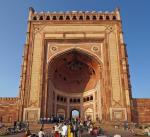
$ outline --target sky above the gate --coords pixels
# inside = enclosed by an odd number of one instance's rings
[[[19,92],[19,87],[21,70],[23,47],[24,47],[25,39],[27,28],[28,8],[32,6],[36,11],[70,11],[74,10],[81,11],[111,11],[118,7],[121,9],[121,13],[125,43],[127,44],[128,57],[132,89],[132,94],[134,98],[150,98],[150,14],[150,0],[0,0],[0,97],[13,97],[18,96]]]

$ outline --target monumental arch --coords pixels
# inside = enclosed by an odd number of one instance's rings
[[[37,13],[31,8],[29,13],[29,17],[27,37],[25,48],[24,60],[20,93],[22,104],[22,111],[20,115],[22,120],[36,120],[42,117],[49,117],[52,115],[62,116],[66,118],[70,118],[71,111],[75,109],[78,110],[82,119],[89,117],[93,120],[97,120],[109,121],[114,120],[131,121],[131,102],[130,104],[131,93],[129,77],[127,56],[122,34],[122,28],[119,10],[116,10],[112,12],[75,12],[77,11],[67,12]]]
[[[0,116],[6,121],[11,118],[14,120],[33,121],[37,121],[41,118],[47,118],[53,116],[62,116],[66,119],[71,118],[72,111],[77,111],[81,119],[89,118],[95,121],[105,121],[103,122],[112,121],[139,121],[140,118],[142,122],[148,122],[148,117],[147,112],[149,111],[148,106],[150,104],[150,100],[142,100],[132,99],[128,61],[125,43],[123,39],[122,24],[119,10],[117,9],[111,12],[78,11],[62,12],[37,12],[32,8],[29,9],[28,25],[26,37],[26,42],[24,48],[24,53],[22,67],[20,86],[20,93],[18,98],[1,98],[0,101],[2,108],[0,112]],[[13,105],[14,109],[4,116],[4,112],[7,113],[5,106],[8,108],[8,101],[10,102],[9,107]],[[142,113],[144,107],[140,107],[142,103],[148,111],[144,113]]]

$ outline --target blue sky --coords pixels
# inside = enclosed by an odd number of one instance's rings
[[[85,10],[92,11],[92,10],[99,11],[113,11],[116,7],[120,7],[121,11],[121,15],[122,19],[124,36],[127,47],[131,79],[133,97],[142,98],[140,97],[146,98],[150,98],[150,33],[150,0],[0,0],[0,97],[16,97],[19,93],[19,87],[21,66],[22,60],[23,46],[25,42],[25,37],[27,26],[28,9],[31,5],[37,11],[63,11],[80,10],[87,11]]]

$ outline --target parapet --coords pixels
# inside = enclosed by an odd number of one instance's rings
[[[19,101],[19,98],[17,97],[0,97],[0,105],[2,105],[5,104],[3,105],[15,104]]]
[[[11,100],[16,101],[20,98],[16,97],[0,97],[0,102],[1,100],[10,101]]]
[[[109,12],[105,11],[107,12],[95,11],[74,11],[58,12],[36,12],[33,8],[29,8],[29,13],[30,11],[29,16],[30,16],[29,19],[31,21],[66,21],[64,22],[69,21],[104,21],[102,20],[109,21],[113,21],[120,20],[120,14],[118,9],[114,10],[116,11]]]
[[[145,106],[149,107],[149,111],[150,109],[150,99],[148,98],[134,98],[133,101],[133,106],[136,107],[147,107]]]

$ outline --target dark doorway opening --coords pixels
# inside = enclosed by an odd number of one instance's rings
[[[71,112],[70,116],[72,116],[69,118],[74,119],[79,119],[80,117],[80,111],[76,109],[73,109]]]

